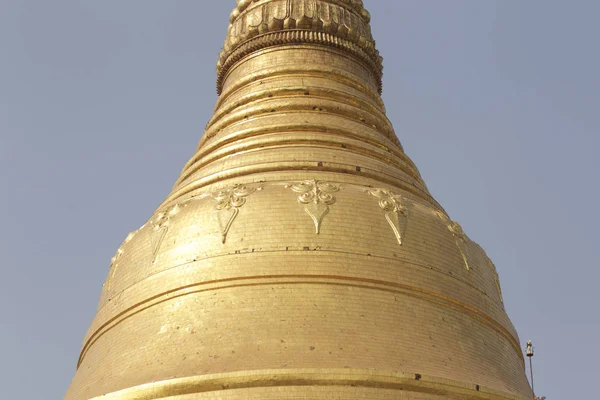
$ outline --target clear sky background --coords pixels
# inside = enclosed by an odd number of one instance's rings
[[[191,157],[216,100],[214,66],[225,35],[233,0],[0,0],[0,263],[0,376],[2,399],[61,399],[72,378],[83,337],[94,315],[110,260],[127,233],[143,224],[169,192],[186,160]],[[536,392],[553,400],[597,397],[600,350],[599,257],[600,201],[598,152],[600,145],[600,2],[593,0],[365,0],[373,16],[373,31],[385,60],[384,95],[388,113],[407,152],[417,164],[432,193],[468,234],[485,248],[499,270],[507,310],[524,343],[530,337],[535,343]]]

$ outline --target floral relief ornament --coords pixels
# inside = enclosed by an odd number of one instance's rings
[[[488,266],[492,269],[494,276],[494,278],[496,285],[499,297],[500,300],[502,304],[504,304],[503,295],[500,283],[500,278],[496,268],[494,264],[490,258],[486,255]]]
[[[299,194],[298,199],[299,203],[303,204],[305,212],[310,216],[314,223],[316,234],[320,234],[323,218],[330,212],[330,206],[336,202],[336,198],[333,194],[340,190],[342,186],[331,183],[313,180],[287,184],[286,187]]]
[[[403,196],[397,195],[390,191],[383,189],[368,189],[367,192],[371,195],[378,198],[380,208],[385,212],[385,216],[396,237],[398,242],[401,246],[403,245],[408,223],[409,213],[409,209],[411,205],[410,201]]]
[[[125,247],[136,235],[145,225],[135,231],[129,233],[121,245],[118,249],[115,255],[111,260],[109,271],[109,276],[104,286],[106,290],[110,290],[111,288],[114,277],[118,269],[120,260],[125,253]]]
[[[222,189],[211,194],[211,196],[216,202],[216,213],[218,225],[221,233],[221,238],[223,245],[226,241],[228,233],[234,221],[239,214],[239,210],[247,201],[246,197],[255,192],[262,189],[262,185],[245,185],[237,184],[231,187]]]
[[[467,254],[467,237],[460,224],[454,221],[450,221],[450,223],[448,226],[449,231],[453,234],[457,247],[459,250],[465,264],[466,269],[470,270]]]
[[[466,269],[470,271],[470,266],[468,260],[468,253],[467,242],[468,238],[466,234],[459,223],[450,219],[446,214],[439,210],[435,210],[434,213],[436,215],[445,222],[447,228],[451,233],[455,239],[455,243],[463,259]]]
[[[180,213],[183,207],[187,206],[187,202],[183,204],[176,204],[163,211],[156,214],[155,218],[151,220],[152,230],[151,240],[152,244],[152,263],[155,263],[159,251],[169,229],[173,217]]]

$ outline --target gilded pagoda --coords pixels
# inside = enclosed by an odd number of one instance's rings
[[[369,14],[360,0],[239,0],[230,17],[226,40],[217,65],[218,104],[193,157],[186,163],[171,193],[143,226],[128,235],[112,260],[96,315],[85,338],[67,400],[112,399],[262,399],[402,399],[421,400],[466,399],[532,399],[518,336],[504,309],[498,274],[492,261],[432,197],[412,160],[405,153],[387,116],[382,99],[382,62],[371,33]]]

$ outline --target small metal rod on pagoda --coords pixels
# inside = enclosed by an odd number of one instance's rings
[[[527,345],[526,354],[529,359],[530,366],[530,370],[531,384],[533,396],[533,400],[535,400],[538,398],[535,396],[534,381],[533,368],[532,359],[534,355],[534,351],[533,347],[532,342],[530,339],[527,343]]]

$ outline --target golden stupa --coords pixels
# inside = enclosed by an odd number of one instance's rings
[[[76,373],[65,399],[229,399],[412,399],[532,399],[518,336],[505,312],[496,268],[482,249],[470,239],[434,199],[396,137],[381,100],[382,61],[370,32],[370,17],[361,0],[237,0],[217,70],[219,99],[195,154],[185,166],[170,195],[144,226],[129,234],[113,258],[96,315],[85,338]]]

